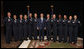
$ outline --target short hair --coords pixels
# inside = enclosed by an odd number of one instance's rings
[[[21,13],[20,15],[22,15]]]
[[[6,13],[10,13],[12,12],[8,12]]]
[[[10,13],[11,15],[11,12],[7,12],[7,14]]]
[[[57,15],[55,14],[54,14],[52,15]]]
[[[33,14],[38,14],[36,12]]]
[[[78,16],[76,14],[73,16]]]
[[[41,13],[39,14],[44,14],[42,13]]]
[[[51,15],[49,14],[48,14],[46,15]]]

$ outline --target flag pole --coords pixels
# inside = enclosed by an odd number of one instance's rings
[[[50,8],[51,6],[51,10],[52,14],[51,12],[51,19],[53,15],[53,7],[55,6],[51,5]]]
[[[27,7],[28,13],[28,19],[29,17],[29,6],[30,8],[29,4]]]

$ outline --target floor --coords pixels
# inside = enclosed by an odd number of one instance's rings
[[[15,42],[16,41],[11,40],[13,41],[9,44],[8,45],[5,41],[4,29],[5,28],[1,28],[1,48],[18,48],[18,46],[23,42],[19,41]]]
[[[1,28],[1,48],[58,48],[59,46],[58,47],[54,46],[54,44],[56,45],[57,44],[59,45],[59,43],[57,42],[54,43],[54,42],[51,41],[46,41],[47,38],[46,38],[46,35],[44,39],[45,39],[45,41],[41,41],[41,42],[39,40],[25,40],[21,42],[21,41],[18,41],[16,42],[13,40],[13,38],[12,38],[12,42],[10,44],[8,44],[5,42],[5,36],[4,36],[4,28]],[[71,47],[74,47],[74,48],[83,48],[83,39],[78,37],[78,40],[77,40],[77,45],[75,46],[74,45],[71,45]],[[38,38],[40,38],[38,37]],[[57,39],[58,39],[58,38]],[[64,44],[65,45],[65,44]],[[68,45],[69,45],[69,44]],[[53,45],[53,46],[52,46]],[[54,47],[53,46],[54,46]],[[63,47],[62,47],[63,48]]]

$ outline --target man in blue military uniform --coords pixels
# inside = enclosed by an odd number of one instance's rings
[[[56,15],[54,13],[53,16],[52,23],[53,27],[52,25],[53,33],[53,41],[56,42],[57,38],[57,22]]]
[[[24,35],[24,39],[27,40],[28,34],[28,21],[26,13],[24,16],[23,25],[23,29]]]
[[[74,44],[78,43],[77,42],[77,36],[78,30],[78,26],[80,22],[77,18],[77,15],[74,15],[73,26],[73,38],[72,36]]]
[[[59,19],[57,20],[58,24],[58,30],[59,42],[63,41],[62,40],[62,21],[63,21],[60,14],[59,15]]]
[[[37,26],[38,22],[37,13],[34,13],[34,19],[33,23],[34,31],[34,39],[37,40]]]
[[[23,26],[23,16],[24,15],[20,14],[20,19],[19,17],[18,22],[19,34],[19,40],[22,41],[23,41],[24,37]]]
[[[68,26],[67,22],[68,24],[67,15],[64,15],[63,24],[62,30],[63,32],[63,41],[64,43],[67,42],[67,31],[68,33],[67,28],[68,30],[67,26],[68,28],[67,24]]]
[[[13,30],[14,40],[17,41],[18,41],[19,38],[17,37],[19,37],[18,34],[19,36],[18,31],[18,23],[17,16],[15,14],[13,17]]]
[[[73,29],[73,25],[72,21],[73,23],[72,16],[69,16],[68,24],[68,28],[69,36],[69,43],[72,43],[72,39]]]
[[[39,41],[44,40],[44,29],[46,29],[45,24],[45,18],[42,17],[44,16],[43,13],[40,14],[40,19],[38,21],[38,25],[37,29],[39,30],[39,40],[41,40]],[[41,38],[42,35],[42,39]]]
[[[5,17],[4,21],[6,28],[6,43],[10,43],[12,35],[12,22],[11,13],[9,11],[7,14],[7,17]]]
[[[50,41],[51,39],[51,23],[50,16],[51,15],[47,14],[46,24],[46,28],[47,36],[47,40]]]
[[[32,40],[33,38],[32,39],[33,29],[33,22],[32,13],[29,14],[28,23],[28,27],[29,35],[29,39]]]

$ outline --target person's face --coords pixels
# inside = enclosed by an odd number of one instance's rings
[[[69,16],[70,21],[72,18],[72,16]]]
[[[7,14],[9,18],[11,15],[11,13],[9,12]]]
[[[43,18],[43,13],[40,14],[41,18]]]
[[[64,19],[67,19],[67,17],[68,16],[64,15]]]
[[[37,18],[37,13],[36,14],[35,12],[34,17]]]
[[[20,15],[20,19],[22,19],[22,17],[24,16]]]
[[[53,16],[54,20],[56,17],[55,13]]]
[[[77,19],[77,15],[74,15],[74,19]]]
[[[24,19],[27,19],[27,15],[24,15]]]
[[[61,18],[61,15],[59,15],[59,18]]]
[[[50,16],[51,15],[47,14],[47,18],[50,18]]]
[[[32,13],[30,13],[29,16],[32,17]]]
[[[15,14],[13,18],[16,19],[16,15]]]

